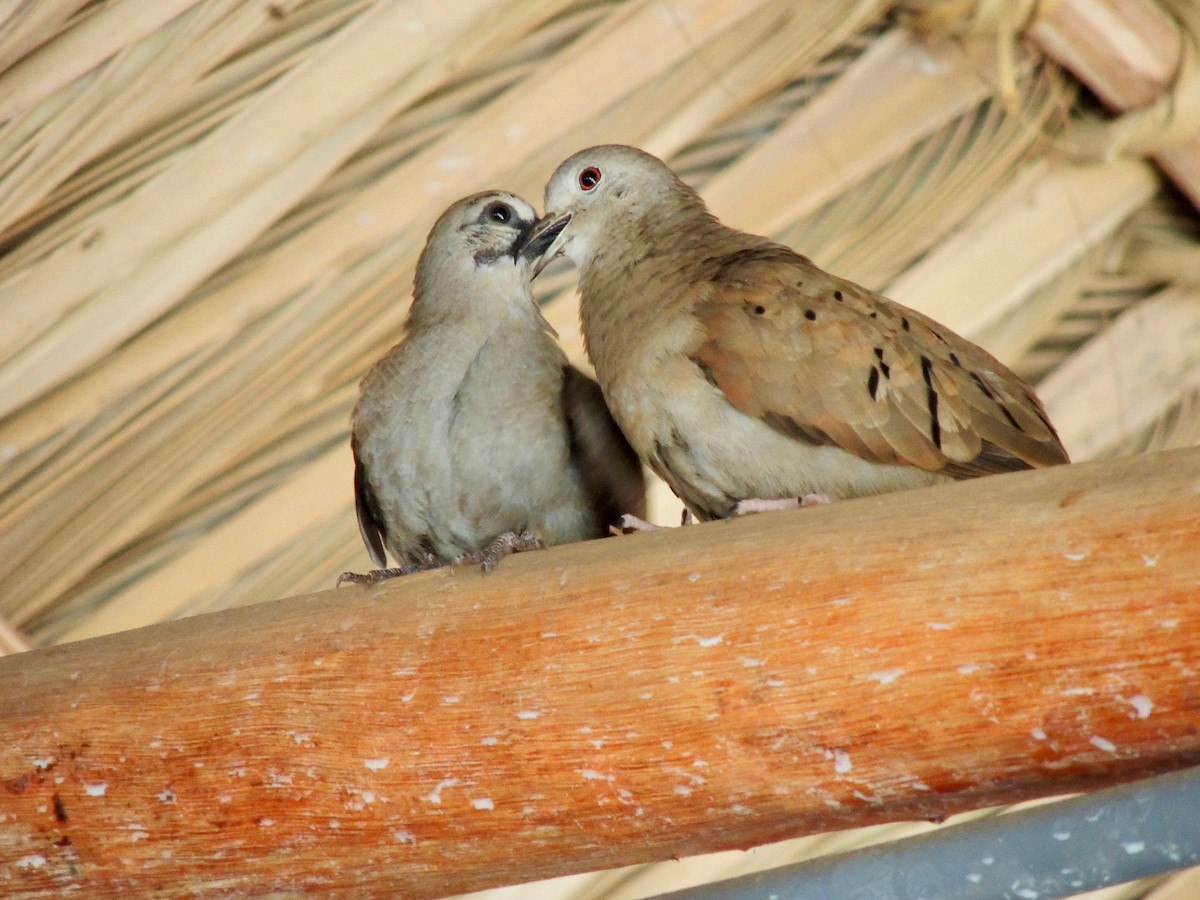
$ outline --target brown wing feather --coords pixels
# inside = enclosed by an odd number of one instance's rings
[[[805,258],[781,245],[763,244],[714,260],[709,295],[698,311],[705,337],[692,358],[737,409],[799,439],[834,445],[874,462],[910,465],[960,478],[1068,462],[1066,453],[1036,396],[1019,378],[983,350],[922,315],[865,288],[823,272]]]
[[[368,483],[366,470],[360,457],[357,438],[351,433],[351,447],[355,465],[354,476],[354,489],[357,520],[361,536],[372,561],[377,567],[386,567],[386,559],[384,547],[385,530],[376,512],[376,506],[373,494]]]
[[[581,474],[588,492],[592,508],[605,526],[618,524],[621,516],[627,513],[642,517],[646,515],[646,493],[644,472],[638,457],[611,416],[597,383],[573,366],[566,365],[563,372],[562,405],[570,436],[572,461]]]

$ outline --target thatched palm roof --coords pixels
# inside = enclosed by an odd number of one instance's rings
[[[675,0],[668,2],[278,0],[36,0],[0,8],[0,580],[0,627],[37,646],[328,587],[338,572],[366,564],[353,516],[346,423],[360,374],[401,335],[416,254],[434,217],[453,199],[484,188],[508,187],[538,202],[548,172],[571,151],[602,140],[637,144],[668,159],[730,224],[776,236],[828,267],[924,311],[978,341],[1035,382],[1076,460],[1196,443],[1200,434],[1200,85],[1197,67],[1198,14],[1187,0],[1111,4],[954,2]],[[543,278],[549,316],[576,357],[583,355],[568,271]],[[1088,18],[1111,5],[1123,15]]]

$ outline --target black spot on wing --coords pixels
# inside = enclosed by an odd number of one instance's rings
[[[998,399],[983,379],[978,373],[972,372],[971,375],[972,380],[984,395],[996,405],[1010,425],[1018,432],[1024,433],[1024,430],[1012,414],[1005,406],[1003,402]]]
[[[867,385],[868,391],[872,400],[876,400],[880,377],[880,373],[878,367],[872,366],[868,379]]]
[[[890,378],[890,368],[887,364],[883,362],[884,350],[880,346],[873,349],[879,363],[879,368],[884,378]]]
[[[921,361],[922,375],[927,387],[927,404],[931,421],[930,428],[931,439],[937,448],[941,450],[941,429],[938,414],[938,395],[932,381],[932,362],[928,357],[922,356]]]
[[[983,394],[990,400],[995,401],[995,396],[986,383],[977,373],[972,372],[971,377],[973,381]]]
[[[998,402],[997,404],[1005,417],[1012,427],[1023,434],[1024,430],[1012,414],[1003,403]]]

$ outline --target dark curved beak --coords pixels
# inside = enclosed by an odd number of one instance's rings
[[[558,253],[548,253],[556,243],[559,236],[572,219],[570,213],[559,216],[548,215],[538,220],[518,248],[518,252],[533,263],[532,277],[536,277],[548,263],[552,261]]]

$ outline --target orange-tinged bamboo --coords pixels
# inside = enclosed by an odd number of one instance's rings
[[[0,884],[5,896],[54,896],[76,884],[86,896],[320,891],[324,895],[428,897],[571,872],[736,847],[869,822],[929,817],[1121,781],[1200,763],[1200,516],[1200,450],[1193,449],[992,478],[945,487],[567,547],[512,557],[487,577],[474,568],[435,571],[367,589],[349,588],[219,613],[0,659]]]

